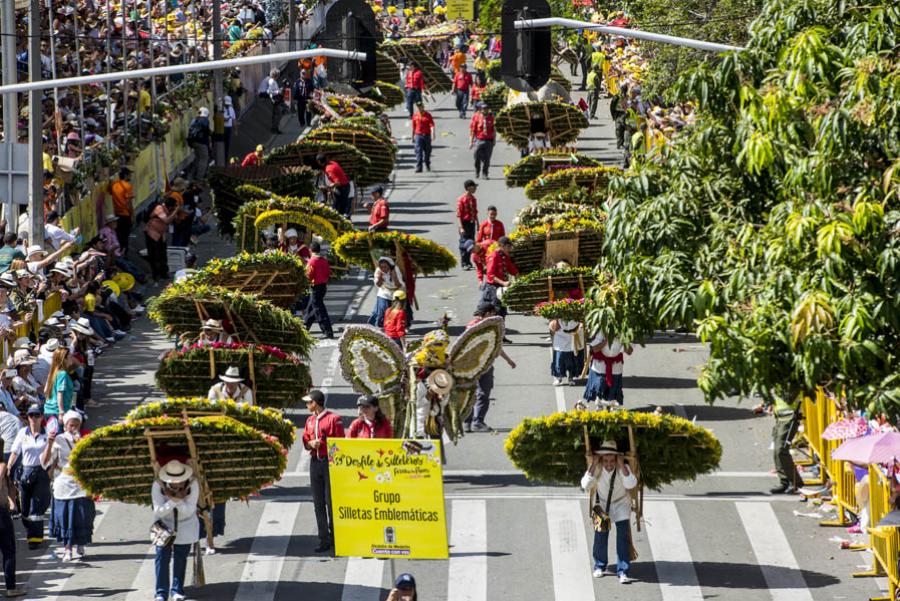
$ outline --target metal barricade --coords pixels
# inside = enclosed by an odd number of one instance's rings
[[[878,466],[870,465],[868,470],[869,476],[869,522],[870,526],[867,530],[870,540],[869,545],[874,557],[872,569],[862,572],[854,573],[853,577],[887,576],[889,583],[888,596],[871,597],[869,601],[892,601],[897,598],[897,594],[900,589],[900,573],[897,565],[900,554],[900,527],[878,527],[877,525],[890,510],[891,482]]]

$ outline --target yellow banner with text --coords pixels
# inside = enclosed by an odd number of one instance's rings
[[[462,19],[471,21],[474,20],[474,0],[446,0],[446,19],[451,20]]]
[[[426,559],[446,559],[448,555],[447,535],[439,441],[388,439],[331,439],[329,443],[331,499],[334,519],[335,551],[338,556]]]

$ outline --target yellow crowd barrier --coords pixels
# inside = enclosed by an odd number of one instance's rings
[[[888,596],[871,597],[869,601],[891,601],[897,598],[897,593],[900,588],[900,572],[898,572],[897,558],[900,553],[900,530],[896,527],[878,527],[877,525],[886,514],[892,510],[890,501],[892,486],[890,479],[878,466],[870,465],[868,470],[869,488],[869,526],[867,530],[870,538],[869,546],[873,554],[874,560],[872,568],[868,571],[855,573],[853,577],[887,576],[889,583]]]
[[[16,329],[16,338],[24,337],[36,340],[38,332],[44,322],[49,316],[62,309],[62,300],[61,295],[57,292],[52,292],[44,301],[39,302],[30,322],[24,323]],[[7,358],[12,352],[12,341],[5,340],[0,347],[0,356],[5,366]]]

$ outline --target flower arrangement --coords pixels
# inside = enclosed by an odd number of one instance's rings
[[[76,478],[90,495],[103,497],[109,500],[149,505],[152,482],[155,478],[148,442],[148,434],[167,433],[165,438],[155,442],[158,451],[165,450],[168,455],[191,456],[185,429],[189,429],[204,476],[216,502],[220,503],[234,497],[243,498],[255,493],[268,483],[278,480],[286,467],[286,452],[277,439],[226,416],[192,418],[158,417],[126,422],[98,428],[78,442],[71,454],[70,465]]]
[[[589,309],[590,304],[588,300],[584,298],[577,298],[567,297],[559,300],[539,302],[534,308],[535,315],[539,316],[547,320],[559,319],[568,321],[583,322]]]
[[[371,163],[366,156],[351,144],[340,142],[313,140],[304,137],[298,141],[277,148],[263,158],[263,165],[292,165],[301,164],[317,170],[316,157],[320,154],[324,154],[329,160],[333,160],[340,164],[349,178],[357,182],[364,181]]]
[[[622,174],[621,168],[607,166],[600,166],[588,168],[569,168],[542,175],[528,183],[525,188],[526,197],[532,200],[537,200],[553,193],[576,188],[589,190],[594,194],[605,192],[608,186],[611,177]]]
[[[226,321],[239,340],[247,342],[263,342],[306,358],[315,342],[304,326],[302,320],[256,296],[205,284],[194,283],[189,279],[167,287],[148,303],[148,314],[168,335],[198,337],[203,319],[210,318]]]
[[[525,149],[528,145],[528,139],[532,130],[532,120],[541,119],[552,145],[558,147],[575,141],[582,130],[587,128],[589,123],[583,112],[573,105],[567,103],[552,101],[534,101],[514,104],[503,109],[496,115],[495,123],[498,133],[510,144],[520,149]]]
[[[536,178],[547,172],[548,166],[555,168],[562,166],[599,166],[601,162],[586,155],[578,153],[573,149],[567,148],[553,148],[540,150],[525,157],[513,165],[504,167],[504,173],[507,187],[523,187]]]
[[[378,117],[368,116],[359,116],[357,117],[350,117],[342,119],[338,122],[341,127],[350,128],[355,128],[364,129],[368,131],[378,132],[382,136],[390,138],[390,134],[385,127],[384,123]]]
[[[381,44],[380,48],[396,62],[406,61],[417,66],[421,69],[427,90],[432,93],[445,93],[452,91],[452,82],[449,76],[437,62],[429,54],[424,45],[418,43],[410,44],[399,43],[394,41],[386,41]]]
[[[401,78],[400,70],[396,62],[386,53],[379,50],[376,54],[376,77],[379,82],[400,82]]]
[[[254,221],[254,226],[257,231],[261,231],[273,226],[290,226],[294,225],[330,241],[337,237],[338,233],[327,219],[314,214],[293,210],[271,209],[259,214]]]
[[[341,117],[350,117],[366,115],[372,113],[379,114],[388,110],[385,105],[373,99],[355,96],[350,96],[333,92],[319,91],[310,99],[310,107],[313,112],[322,115],[330,113],[325,107],[336,113]]]
[[[545,222],[538,226],[527,228],[520,228],[511,233],[509,237],[513,243],[511,257],[521,273],[527,273],[541,268],[547,261],[547,248],[548,240],[569,240],[576,239],[578,243],[577,261],[572,266],[591,266],[597,263],[602,255],[603,223],[591,218],[580,215],[576,217],[567,217]]]
[[[370,98],[379,102],[387,108],[393,108],[403,103],[405,99],[404,91],[398,86],[394,84],[379,80],[371,90],[366,93],[366,97]],[[398,81],[397,79],[391,81]]]
[[[586,219],[595,221],[599,224],[604,224],[607,215],[600,207],[589,205],[579,205],[544,199],[531,203],[519,211],[515,219],[517,226],[524,229],[542,226],[560,220],[572,221],[580,219]]]
[[[355,147],[369,159],[370,165],[365,177],[361,180],[357,179],[357,184],[363,186],[387,180],[393,170],[397,150],[392,141],[381,132],[359,126],[341,127],[342,120],[338,120],[312,131],[304,138],[312,141],[343,142]]]
[[[546,269],[529,273],[516,279],[507,289],[502,298],[503,304],[512,311],[531,313],[539,303],[551,301],[569,296],[571,292],[577,290],[583,297],[596,280],[590,267],[567,267]]]
[[[446,331],[439,329],[430,331],[424,336],[421,343],[415,352],[412,357],[412,364],[420,367],[431,368],[441,368],[447,365],[449,343],[449,337]]]
[[[622,410],[618,411],[575,411],[558,413],[545,417],[527,418],[511,432],[505,443],[506,453],[515,465],[530,479],[542,482],[577,486],[586,468],[585,429],[592,447],[597,446],[604,440],[616,440],[620,449],[628,449],[628,427],[633,431],[643,486],[658,491],[662,486],[680,480],[693,480],[699,475],[711,472],[718,467],[722,451],[721,444],[709,430],[686,419],[672,416]]]
[[[278,251],[265,253],[255,253],[243,252],[233,257],[224,259],[213,258],[200,270],[189,278],[195,283],[212,285],[256,295],[278,307],[290,309],[300,296],[307,294],[310,284],[303,261],[297,256]]]
[[[398,246],[411,258],[417,273],[425,275],[448,271],[456,266],[456,258],[449,250],[429,240],[410,234],[393,231],[387,232],[348,232],[335,240],[332,247],[337,256],[347,262],[367,268],[373,266],[373,260],[381,254],[395,255]]]
[[[170,397],[205,397],[212,384],[218,381],[216,377],[232,365],[236,366],[248,375],[252,366],[253,376],[244,383],[255,389],[255,404],[267,407],[289,407],[298,405],[303,396],[312,385],[309,365],[305,363],[292,354],[287,354],[276,347],[243,343],[218,343],[204,346],[192,345],[179,351],[171,351],[164,356],[156,373],[156,385]]]
[[[191,416],[206,413],[212,414],[221,413],[247,426],[276,437],[283,448],[290,449],[295,440],[295,428],[291,421],[285,418],[279,410],[239,404],[232,400],[224,400],[210,401],[204,397],[196,398],[176,397],[160,402],[145,403],[134,408],[125,417],[126,422],[150,418],[165,417],[181,417],[185,411]]]
[[[495,114],[502,110],[506,105],[509,92],[508,86],[501,82],[490,82],[481,95],[481,99],[489,108]]]
[[[398,390],[405,376],[404,368],[405,358],[401,349],[375,328],[365,325],[350,325],[345,328],[339,343],[339,355],[343,377],[354,386],[354,389],[377,395],[387,394]]]

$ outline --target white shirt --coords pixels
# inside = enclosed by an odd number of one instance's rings
[[[253,392],[251,388],[241,383],[240,382],[233,396],[228,393],[225,382],[219,382],[211,387],[208,392],[208,399],[212,401],[221,400],[233,400],[239,404],[254,405],[254,401]]]
[[[192,479],[187,497],[183,499],[173,499],[164,494],[160,482],[155,480],[152,485],[151,492],[153,511],[153,521],[161,520],[167,528],[174,531],[174,510],[178,510],[178,526],[175,541],[176,545],[186,545],[196,543],[199,539],[199,520],[197,516],[197,504],[199,497],[200,487],[196,480]]]
[[[559,329],[553,333],[552,340],[552,347],[554,351],[567,352],[574,352],[575,335],[580,326],[580,322],[558,319]]]
[[[394,281],[394,269],[386,273],[381,272],[383,277],[381,286],[377,286],[377,276],[381,269],[377,269],[372,281],[376,283],[377,292],[376,297],[392,300],[394,291],[405,288],[402,284]]]
[[[21,376],[17,376],[13,378],[12,383],[13,390],[17,396],[27,396],[30,402],[37,402],[39,398],[38,390],[40,386],[31,373],[26,379]]]
[[[636,477],[629,471],[629,475],[624,475],[620,470],[616,477],[613,486],[613,492],[608,513],[613,523],[629,519],[631,514],[631,500],[629,491],[635,488],[638,483]],[[581,488],[587,492],[591,487],[596,486],[596,496],[590,500],[591,505],[599,503],[602,509],[607,510],[606,503],[609,496],[609,488],[612,477],[613,471],[606,471],[601,465],[598,469],[598,476],[592,476],[588,470],[581,479]]]
[[[223,113],[224,123],[224,127],[233,127],[234,122],[236,118],[235,109],[230,105],[225,105]]]
[[[4,442],[4,449],[11,449],[17,435],[22,426],[22,422],[17,416],[5,411],[0,411],[0,437]]]
[[[624,345],[619,341],[615,340],[608,344],[601,350],[601,354],[607,357],[614,357],[624,352]],[[597,373],[605,375],[606,371],[606,366],[605,361],[594,359],[591,364],[591,370]],[[590,347],[600,346],[606,339],[603,334],[598,333],[590,343]],[[612,374],[617,375],[622,374],[624,362],[620,361],[612,364]]]
[[[38,353],[35,363],[32,368],[32,375],[42,388],[45,384],[51,368],[52,352],[46,350],[46,347],[42,347]]]
[[[28,426],[24,426],[18,432],[11,448],[10,451],[20,457],[23,466],[28,467],[40,466],[41,462],[40,458],[48,442],[48,438],[43,430],[36,436],[33,437]]]
[[[58,226],[48,223],[44,225],[45,237],[50,240],[51,245],[53,246],[54,250],[58,250],[64,242],[75,242],[75,237]]]
[[[6,411],[11,414],[18,417],[20,413],[14,402],[13,398],[10,392],[4,388],[0,388],[0,402],[4,406]]]
[[[53,444],[50,457],[51,465],[56,464],[53,473],[53,495],[55,499],[64,500],[86,497],[86,493],[80,486],[69,468],[69,458],[77,440],[72,434],[65,432],[58,435]]]

